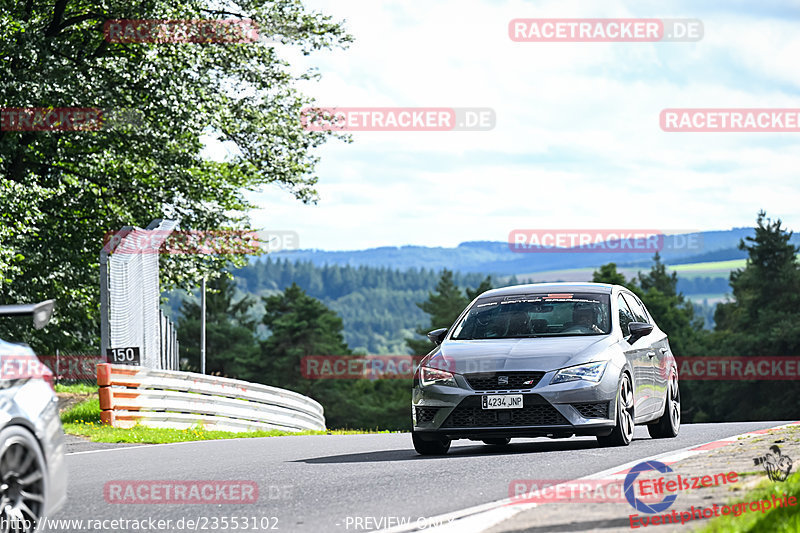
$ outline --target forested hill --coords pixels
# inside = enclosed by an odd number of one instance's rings
[[[295,283],[312,296],[322,301],[343,319],[345,340],[350,348],[363,353],[378,354],[405,354],[409,352],[403,339],[414,336],[414,329],[428,322],[430,318],[415,304],[425,301],[440,279],[441,271],[430,269],[398,269],[343,266],[332,265],[319,268],[309,261],[293,262],[286,260],[274,260],[269,257],[262,261],[253,262],[249,266],[233,271],[239,289],[244,292],[261,296],[276,293]],[[462,287],[476,288],[486,275],[476,273],[464,274],[455,273],[455,282]]]
[[[403,339],[414,336],[414,328],[428,324],[430,318],[415,304],[425,301],[440,279],[441,269],[398,269],[330,265],[319,267],[308,261],[295,262],[268,257],[244,268],[233,271],[238,288],[243,292],[259,296],[277,293],[295,283],[310,295],[322,301],[343,318],[345,338],[349,347],[359,352],[374,354],[404,354],[409,352]],[[693,279],[678,278],[678,289],[689,295],[728,291],[727,279],[697,277]],[[489,272],[464,274],[456,272],[454,276],[455,283],[462,288],[476,288]],[[714,311],[712,307],[702,313],[708,326]],[[512,284],[517,282],[513,279],[502,284]]]
[[[383,247],[349,251],[301,250],[277,253],[273,256],[295,260],[310,261],[319,266],[327,265],[389,267],[404,270],[410,268],[432,268],[438,270],[445,268],[460,272],[489,273],[506,275],[585,267],[593,268],[613,261],[619,266],[648,266],[653,253],[626,252],[616,251],[585,253],[516,253],[511,251],[507,242],[474,241],[462,243],[454,248],[417,246]],[[666,246],[660,253],[663,261],[668,264],[720,261],[745,258],[747,254],[737,248],[740,240],[753,234],[753,228],[736,228],[723,231],[710,231],[686,234],[694,239],[691,246]],[[792,242],[800,245],[800,236],[794,235]],[[673,242],[680,243],[680,238]]]

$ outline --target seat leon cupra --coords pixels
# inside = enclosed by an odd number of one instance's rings
[[[575,435],[594,435],[603,446],[625,446],[631,442],[635,424],[646,424],[650,435],[655,438],[676,437],[680,424],[680,399],[677,368],[666,334],[660,330],[640,300],[623,286],[594,283],[556,283],[520,285],[487,291],[472,301],[451,327],[432,331],[427,335],[437,346],[423,359],[415,372],[412,395],[413,445],[421,455],[445,454],[454,439],[480,440],[489,445],[505,445],[514,437],[540,437],[563,438]]]

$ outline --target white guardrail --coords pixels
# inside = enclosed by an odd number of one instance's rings
[[[325,430],[324,409],[319,403],[301,394],[279,388],[232,379],[191,373],[103,363],[96,366],[102,421],[114,427],[130,428],[137,424],[153,427],[185,429],[200,425],[208,429],[238,432],[254,430],[282,430],[286,431]]]

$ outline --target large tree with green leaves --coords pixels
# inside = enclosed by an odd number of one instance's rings
[[[222,3],[206,0],[155,0],[147,2],[68,0],[19,1],[1,0],[0,19],[0,106],[28,108],[100,108],[108,115],[135,117],[135,121],[106,122],[96,131],[0,131],[0,299],[4,303],[57,298],[59,307],[51,326],[35,334],[13,324],[0,324],[0,336],[27,340],[40,350],[85,350],[98,345],[98,256],[104,234],[127,225],[145,226],[154,218],[179,219],[184,230],[248,227],[246,193],[273,183],[305,203],[317,201],[314,150],[328,134],[304,130],[299,119],[302,108],[314,103],[297,90],[297,81],[313,78],[314,72],[294,73],[286,59],[286,50],[296,49],[307,55],[317,49],[346,45],[351,39],[329,16],[306,10],[299,0],[234,0]],[[261,35],[279,42],[211,43],[114,43],[104,39],[103,24],[111,19],[248,19],[257,22]],[[198,269],[214,272],[231,257],[206,258],[203,262],[186,256],[163,262],[166,286],[195,284]],[[213,162],[203,153],[206,136],[228,144],[230,156]]]

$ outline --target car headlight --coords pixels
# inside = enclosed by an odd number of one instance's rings
[[[551,381],[551,384],[563,383],[578,380],[584,380],[594,382],[599,382],[607,365],[607,361],[574,366],[562,369],[558,371]]]
[[[442,385],[457,386],[453,374],[449,372],[433,368],[425,367],[420,367],[420,381],[423,386],[434,385],[432,384]]]

